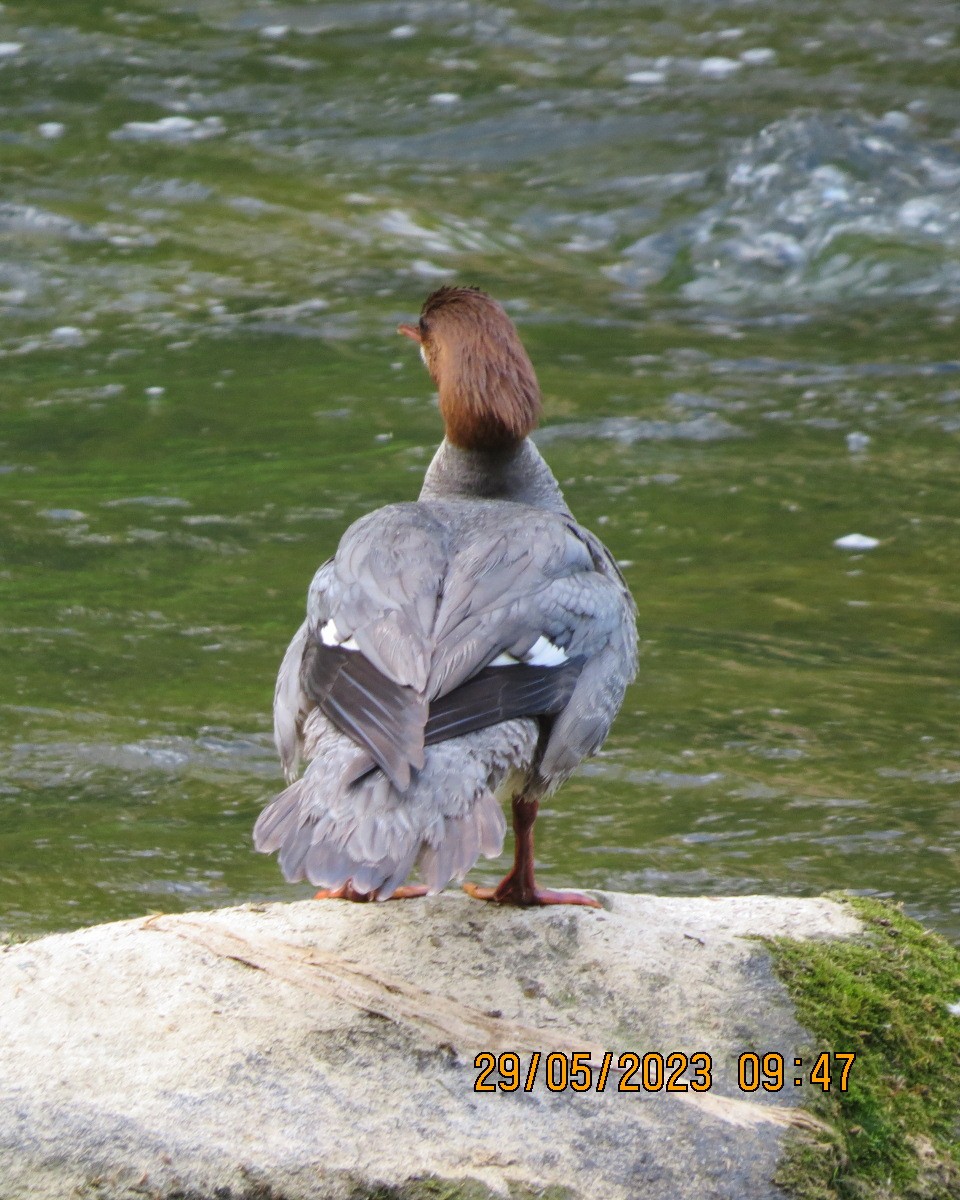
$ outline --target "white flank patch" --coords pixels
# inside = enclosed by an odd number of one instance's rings
[[[550,642],[545,636],[541,635],[526,654],[520,659],[507,652],[501,652],[488,665],[492,667],[507,667],[521,664],[537,666],[555,666],[560,665],[568,661],[568,656],[564,650]]]
[[[332,617],[324,625],[320,630],[320,637],[323,644],[329,646],[334,647],[340,645],[344,639],[337,628]]]
[[[324,645],[347,650],[360,650],[354,636],[346,638],[338,629],[332,617],[320,628],[320,639]]]
[[[568,656],[564,650],[550,642],[545,636],[541,635],[523,659],[528,665],[543,666],[552,666],[559,665],[567,661]]]

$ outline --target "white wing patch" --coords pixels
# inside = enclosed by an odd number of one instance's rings
[[[547,667],[561,665],[569,660],[565,650],[551,642],[542,634],[525,654],[519,658],[506,652],[501,652],[488,664],[493,667],[504,667],[522,664]],[[345,637],[336,625],[334,619],[330,617],[319,631],[320,640],[326,646],[349,650],[359,650],[355,637]]]
[[[562,664],[568,660],[568,655],[563,649],[550,642],[545,636],[541,635],[523,658],[528,665],[543,666],[553,666]]]
[[[341,634],[332,617],[321,628],[319,632],[322,643],[330,647],[336,647],[347,650],[359,650],[358,644],[353,636],[346,638]]]
[[[550,642],[545,636],[541,635],[525,655],[520,658],[503,651],[489,663],[490,667],[503,667],[522,664],[536,666],[555,666],[560,665],[568,661],[568,655],[563,649]]]

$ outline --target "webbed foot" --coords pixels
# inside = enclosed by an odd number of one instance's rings
[[[374,894],[361,892],[353,888],[352,882],[348,882],[337,889],[322,889],[315,894],[314,899],[320,900],[331,899],[345,900],[360,903],[370,902],[378,898]],[[428,888],[423,885],[403,885],[395,890],[388,899],[397,900],[415,898],[425,896],[428,892]]]
[[[574,905],[598,908],[603,908],[597,900],[579,891],[543,889],[536,886],[528,887],[522,886],[509,875],[496,887],[489,887],[467,882],[462,885],[465,892],[474,898],[509,905],[525,907],[552,905]]]

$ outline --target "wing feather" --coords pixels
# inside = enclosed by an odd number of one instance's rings
[[[343,536],[336,558],[319,570],[310,591],[307,623],[294,640],[302,660],[294,681],[286,658],[279,716],[288,748],[290,725],[302,726],[305,711],[316,706],[378,765],[402,793],[409,785],[412,771],[423,767],[425,746],[519,716],[557,716],[551,743],[560,735],[570,740],[574,707],[592,745],[605,734],[636,662],[634,608],[613,560],[600,542],[564,515],[499,502],[430,501],[388,506],[355,523]],[[542,636],[566,653],[567,661],[555,667],[488,666],[503,651],[520,660]],[[322,644],[319,631],[332,619],[338,638],[357,646],[350,650]]]
[[[335,725],[369,752],[399,790],[404,792],[410,784],[411,768],[422,768],[424,761],[424,728],[427,716],[427,701],[412,689],[399,685],[379,671],[361,652],[326,646],[315,639],[305,651],[301,672],[301,683],[306,694]]]
[[[583,666],[584,659],[577,658],[558,666],[542,667],[522,665],[486,668],[450,693],[431,704],[425,731],[425,744],[430,745],[518,717],[537,717],[557,714],[564,708],[572,695]]]

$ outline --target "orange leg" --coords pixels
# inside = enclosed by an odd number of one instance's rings
[[[362,903],[374,900],[375,896],[369,893],[357,892],[352,885],[352,880],[336,889],[322,889],[315,894],[314,899],[339,899]],[[426,886],[420,885],[405,885],[396,889],[388,899],[393,900],[399,900],[420,897],[426,895],[428,890]]]
[[[474,898],[525,907],[559,904],[567,904],[601,908],[600,902],[578,891],[558,891],[536,887],[534,872],[533,829],[540,801],[519,796],[513,799],[513,821],[515,836],[515,860],[512,869],[495,888],[469,883],[463,884],[463,889]]]

